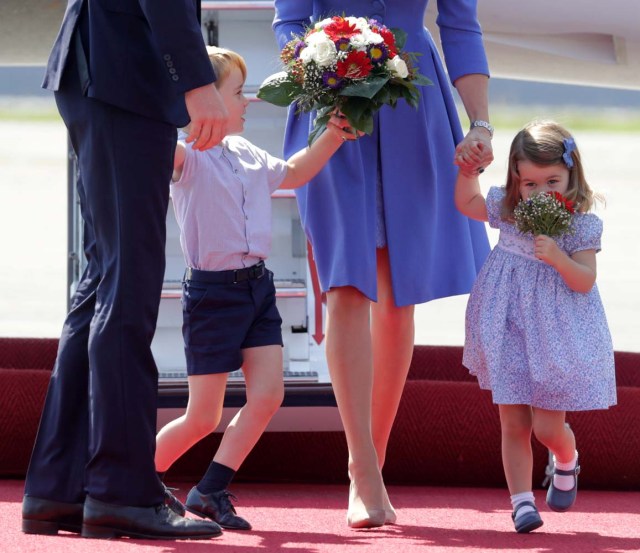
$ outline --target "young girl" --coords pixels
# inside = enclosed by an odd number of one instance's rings
[[[199,151],[184,143],[185,133],[181,133],[176,147],[171,194],[181,234],[181,243],[187,266],[183,288],[183,330],[188,376],[189,397],[186,413],[162,428],[157,437],[156,468],[161,477],[177,459],[193,445],[216,428],[220,420],[228,373],[242,367],[245,376],[247,401],[227,427],[214,458],[202,479],[189,493],[185,502],[186,510],[210,518],[224,528],[251,529],[250,524],[236,514],[227,489],[235,473],[255,444],[283,399],[281,319],[276,306],[273,274],[263,265],[270,249],[271,193],[278,188],[296,188],[308,182],[346,140],[354,139],[345,120],[334,114],[326,131],[313,144],[285,161],[273,157],[241,137],[228,135],[220,145],[206,151]],[[242,133],[248,101],[243,94],[246,66],[241,56],[230,50],[208,47],[209,56],[218,78],[216,83],[228,114],[228,133]],[[184,506],[165,488],[166,503],[178,513],[184,512]]]
[[[554,454],[555,470],[546,498],[547,504],[553,511],[566,511],[575,503],[579,468],[574,434],[565,422],[565,412],[607,408],[616,403],[616,392],[612,344],[602,304],[596,286],[596,252],[600,250],[602,222],[595,214],[588,213],[595,198],[585,179],[579,153],[570,134],[555,122],[533,122],[516,135],[511,146],[506,187],[491,187],[486,200],[481,195],[477,176],[460,172],[456,183],[455,200],[457,208],[468,217],[483,221],[500,230],[499,241],[485,263],[472,290],[467,309],[463,363],[478,379],[481,387],[492,391],[493,401],[499,406],[502,434],[502,457],[513,509],[512,518],[517,532],[530,532],[543,524],[535,505],[532,489],[531,431]],[[553,239],[544,235],[533,236],[520,234],[513,223],[513,212],[519,200],[528,199],[532,193],[558,191],[577,206],[572,225],[574,231]]]

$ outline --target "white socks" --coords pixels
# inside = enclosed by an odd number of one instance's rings
[[[534,508],[528,505],[526,505],[518,509],[518,505],[524,502],[528,502],[535,503],[534,495],[532,491],[515,494],[510,496],[513,510],[516,514],[515,520],[530,512],[534,512]]]
[[[554,487],[562,491],[569,491],[575,486],[575,477],[572,475],[553,475],[553,483]],[[567,463],[558,462],[555,457],[553,457],[555,468],[568,471],[574,470],[576,466],[579,452],[575,451],[573,460]]]

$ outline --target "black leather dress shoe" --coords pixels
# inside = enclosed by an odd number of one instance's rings
[[[163,482],[165,505],[175,513],[180,516],[184,516],[186,511],[184,504],[172,493],[177,489],[167,487]]]
[[[208,518],[216,522],[222,527],[226,529],[243,530],[249,530],[252,528],[249,522],[241,517],[237,516],[234,506],[231,502],[231,498],[236,499],[234,495],[225,490],[208,494],[204,494],[200,493],[197,487],[193,487],[189,493],[185,502],[185,506],[186,510],[199,516]]]
[[[38,498],[24,495],[22,506],[22,531],[28,534],[37,534],[56,535],[60,529],[76,533],[80,533],[83,520],[83,503],[67,503],[45,499]]]
[[[152,507],[138,507],[124,506],[105,503],[87,496],[84,506],[84,515],[81,536],[89,538],[101,538],[105,539],[124,536],[146,539],[205,539],[217,536],[222,533],[220,526],[213,522],[184,518],[177,515],[163,503]]]

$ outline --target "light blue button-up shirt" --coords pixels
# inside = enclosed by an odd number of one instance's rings
[[[278,188],[286,176],[287,168],[286,162],[271,155],[239,136],[227,136],[220,145],[206,151],[193,150],[190,144],[185,143],[186,153],[182,174],[179,180],[171,183],[171,193],[177,222],[180,228],[180,241],[187,266],[202,270],[217,271],[248,267],[268,257],[271,247],[271,193]],[[178,139],[184,141],[186,135],[181,132]]]

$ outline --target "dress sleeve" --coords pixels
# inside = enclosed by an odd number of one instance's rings
[[[601,250],[601,238],[603,230],[603,221],[593,213],[577,214],[574,220],[574,233],[566,235],[565,247],[568,254],[572,255],[577,252],[592,249],[598,252]]]
[[[449,76],[452,83],[460,77],[469,74],[480,74],[489,75],[489,68],[482,38],[482,31],[477,16],[477,0],[438,0],[438,16],[436,21],[439,27],[442,47]]]
[[[275,16],[272,26],[280,49],[282,49],[287,42],[291,40],[292,35],[301,35],[306,27],[310,26],[313,9],[313,0],[275,0],[274,4],[275,10]]]
[[[493,228],[499,228],[501,220],[502,203],[505,193],[504,187],[491,187],[487,195],[486,201],[486,205],[489,225]]]

